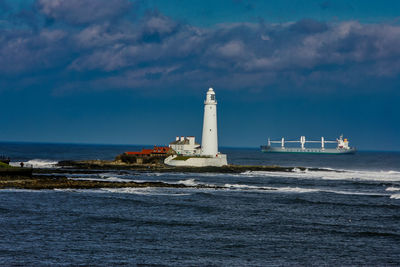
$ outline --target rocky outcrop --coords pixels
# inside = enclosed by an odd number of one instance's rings
[[[298,170],[303,171],[307,170],[320,171],[331,171],[333,170],[315,168],[295,167],[267,166],[239,165],[227,165],[220,167],[215,167],[211,166],[205,167],[174,167],[161,164],[131,164],[118,161],[109,161],[90,160],[86,161],[62,161],[58,163],[58,166],[65,168],[72,168],[94,170],[105,170],[109,169],[114,170],[126,170],[149,171],[166,172],[207,173],[205,172],[214,173],[242,173],[248,171],[267,171],[292,172]]]
[[[159,188],[209,188],[216,189],[220,187],[214,186],[201,185],[195,186],[189,186],[181,184],[177,184],[158,182],[135,182],[131,181],[123,182],[96,181],[90,180],[76,180],[68,179],[65,177],[44,177],[38,176],[29,178],[25,177],[0,177],[0,189],[30,189],[34,190],[57,189],[89,189],[112,188],[144,188],[148,187]]]
[[[7,168],[0,168],[0,177],[31,177],[32,175],[32,169],[30,168],[20,168],[11,167]]]

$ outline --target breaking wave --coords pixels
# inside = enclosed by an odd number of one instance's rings
[[[195,179],[188,179],[186,180],[180,180],[176,183],[181,184],[188,186],[195,186],[200,184],[196,182]]]
[[[251,190],[277,190],[276,188],[268,187],[256,186],[240,184],[225,184],[223,187],[230,189],[234,189]]]
[[[158,196],[156,195],[163,196],[182,196],[191,195],[191,193],[187,193],[183,192],[180,190],[162,189],[146,188],[101,188],[100,191],[112,193],[136,194],[141,195],[147,195]]]
[[[400,199],[400,194],[394,194],[389,197],[392,199]]]
[[[131,180],[123,179],[115,177],[111,177],[97,178],[91,178],[81,177],[77,177],[71,178],[71,177],[68,179],[75,180],[91,181],[95,181],[112,182],[143,182],[141,181]]]
[[[23,162],[24,163],[24,167],[41,168],[56,168],[57,166],[58,161],[49,160],[41,159],[34,159]],[[11,162],[10,165],[13,166],[18,167],[20,166],[20,162]]]
[[[386,188],[386,191],[400,191],[400,188],[394,187],[390,187]]]
[[[253,177],[282,177],[289,178],[312,179],[339,180],[350,180],[373,181],[381,181],[400,182],[400,172],[396,171],[367,171],[345,170],[333,170],[325,171],[309,170],[307,169],[303,171],[299,169],[295,168],[292,172],[279,172],[257,171],[248,171],[241,174],[243,175]]]
[[[248,190],[252,191],[257,190],[266,191],[272,191],[284,193],[314,193],[319,192],[339,194],[352,195],[356,195],[377,196],[388,196],[388,194],[379,193],[371,192],[365,192],[345,190],[335,190],[324,188],[314,188],[292,187],[272,187],[256,186],[240,184],[226,184],[223,186],[229,189]]]

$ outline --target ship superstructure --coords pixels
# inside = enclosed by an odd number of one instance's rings
[[[273,153],[300,153],[323,154],[353,154],[357,151],[354,147],[350,147],[348,139],[346,138],[343,139],[343,134],[335,141],[325,140],[325,138],[321,136],[321,140],[316,141],[310,140],[306,140],[306,136],[301,136],[299,140],[287,140],[283,137],[278,141],[273,141],[268,137],[268,144],[261,146],[262,152]],[[320,143],[322,147],[306,147],[306,143]],[[300,143],[300,147],[288,147],[285,145],[291,143]],[[326,148],[325,145],[330,143],[335,143],[337,144],[336,148]],[[271,145],[275,143],[280,144],[280,147]]]

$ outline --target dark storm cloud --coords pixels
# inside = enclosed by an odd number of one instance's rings
[[[171,19],[156,11],[148,11],[137,20],[122,17],[133,8],[129,2],[122,0],[107,1],[77,0],[37,0],[36,7],[37,16],[67,22],[69,26],[54,24],[50,27],[44,24],[37,30],[31,30],[27,27],[1,28],[0,43],[0,75],[25,78],[38,73],[46,73],[59,83],[53,86],[60,90],[103,89],[125,88],[129,89],[178,87],[195,88],[211,84],[226,89],[262,90],[269,87],[308,88],[319,90],[343,86],[362,87],[371,79],[395,79],[400,72],[400,26],[387,24],[361,24],[355,21],[325,23],[309,19],[283,24],[253,23],[222,24],[209,28],[196,27]]]

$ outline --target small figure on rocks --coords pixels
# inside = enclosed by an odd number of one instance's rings
[[[20,164],[21,168],[25,167],[24,166],[24,163],[22,161]]]

